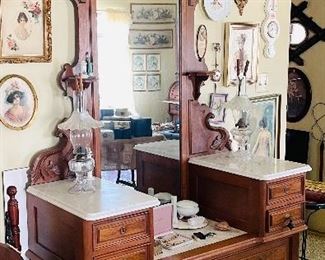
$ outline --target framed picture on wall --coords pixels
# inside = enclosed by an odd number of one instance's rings
[[[176,16],[177,12],[176,8],[176,4],[154,4],[136,3],[132,3],[130,7],[131,11],[132,21],[135,24],[148,24],[171,23],[175,23],[176,21]]]
[[[129,47],[132,49],[156,49],[169,48],[173,48],[173,30],[171,29],[163,29],[161,30],[129,30]]]
[[[160,71],[160,54],[158,53],[154,54],[147,54],[146,59],[146,65],[147,71]]]
[[[224,103],[227,102],[227,98],[228,94],[217,93],[213,93],[210,97],[210,107],[215,117],[212,119],[210,119],[210,123],[221,123],[225,121],[225,110]]]
[[[148,91],[160,91],[161,89],[160,78],[160,74],[147,74],[147,87]]]
[[[145,71],[146,69],[146,55],[142,53],[133,53],[132,56],[132,70],[135,72],[141,71]]]
[[[259,25],[257,24],[231,23],[226,24],[226,33],[225,40],[226,38],[225,49],[225,65],[226,69],[224,74],[227,85],[232,84],[236,84],[238,81],[238,73],[240,74],[244,72],[245,66],[247,61],[249,62],[247,71],[246,75],[246,79],[248,83],[255,83],[257,80],[258,49],[259,41]]]
[[[274,94],[275,95],[270,95],[255,97],[250,99],[255,106],[255,114],[256,126],[251,136],[250,142],[250,146],[252,153],[259,156],[279,158],[279,146],[280,114],[280,95]]]
[[[146,91],[146,75],[144,74],[133,74],[133,91]]]
[[[22,0],[1,0],[0,9],[0,36],[1,40],[0,53],[0,63],[46,62],[50,62],[52,54],[51,23],[51,0],[30,0],[26,1]]]
[[[38,101],[35,90],[32,85],[27,79],[23,77],[18,75],[13,74],[6,76],[0,80],[0,121],[7,127],[14,130],[22,130],[29,126],[34,116],[37,107]]]

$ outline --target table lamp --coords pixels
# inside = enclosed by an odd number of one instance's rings
[[[95,190],[92,179],[92,172],[95,166],[95,162],[92,156],[91,146],[92,138],[92,129],[98,128],[102,126],[102,123],[92,118],[86,109],[86,105],[84,95],[83,82],[81,76],[77,79],[76,77],[75,87],[73,90],[73,110],[69,118],[64,122],[58,125],[58,128],[62,130],[70,130],[70,138],[73,148],[74,158],[69,161],[69,170],[75,173],[76,177],[74,185],[69,190],[70,193],[88,192],[94,192]]]
[[[231,110],[235,122],[235,126],[230,131],[232,134],[234,139],[238,144],[238,153],[241,157],[246,158],[250,158],[249,140],[252,133],[252,117],[254,106],[247,96],[246,91],[246,75],[250,61],[246,61],[244,72],[240,74],[240,62],[241,61],[237,60],[237,69],[238,85],[238,89],[237,93],[229,102],[224,105]]]

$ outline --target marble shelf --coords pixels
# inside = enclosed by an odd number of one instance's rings
[[[189,160],[190,164],[201,166],[242,176],[258,180],[266,181],[286,177],[304,172],[312,171],[309,165],[283,160],[278,159],[253,156],[249,159],[245,159],[239,156],[234,152],[217,152],[214,154],[209,155],[194,157]]]
[[[135,150],[144,152],[160,156],[171,159],[178,160],[179,160],[179,141],[177,140],[166,140],[168,141],[151,142],[149,143],[139,144],[134,147]]]
[[[140,192],[136,191],[130,187],[116,184],[98,178],[94,178],[96,190],[94,193],[88,193],[70,194],[68,190],[74,183],[70,180],[65,180],[42,184],[28,187],[27,192],[52,204],[84,220],[91,221],[102,219],[149,208],[159,205],[159,200],[156,198]]]

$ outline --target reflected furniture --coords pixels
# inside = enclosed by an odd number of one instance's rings
[[[164,141],[144,144],[139,144],[134,147],[136,151],[137,184],[137,190],[147,193],[148,188],[154,188],[155,193],[162,192],[168,192],[175,195],[180,196],[180,177],[179,170],[180,172],[179,161],[179,140],[168,140]]]
[[[133,186],[134,187],[136,186],[134,174],[136,167],[136,156],[134,150],[134,146],[138,144],[153,142],[164,140],[164,136],[160,135],[154,136],[133,138],[129,139],[118,139],[112,140],[106,139],[102,139],[101,146],[102,170],[107,170],[109,171],[114,170],[118,170],[118,175],[116,183],[120,183]],[[121,179],[121,170],[130,170],[132,175],[132,183],[127,182]]]
[[[115,184],[97,178],[93,181],[97,190],[93,193],[69,194],[68,189],[73,183],[69,180],[64,180],[43,184],[30,186],[27,190],[27,197],[29,240],[29,249],[26,255],[31,259],[42,259],[47,260],[52,259],[79,260],[128,259],[153,259],[153,240],[152,207],[159,205],[159,201],[154,197],[136,191],[128,187]]]

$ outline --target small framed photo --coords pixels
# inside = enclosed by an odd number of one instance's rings
[[[163,29],[159,30],[129,30],[129,47],[132,49],[154,49],[173,48],[173,30],[171,29]]]
[[[132,56],[132,70],[135,72],[145,71],[146,69],[146,55],[141,53],[133,53]]]
[[[279,143],[280,139],[279,135],[280,123],[280,95],[276,94],[270,95],[249,98],[256,107],[255,117],[256,121],[256,126],[254,131],[251,136],[250,141],[250,146],[252,153],[259,156],[279,158]]]
[[[51,15],[51,0],[0,0],[0,63],[14,63],[37,62],[51,62],[52,53]]]
[[[133,91],[146,91],[146,75],[144,74],[133,74]]]
[[[38,102],[37,96],[35,91],[31,83],[25,78],[19,75],[12,74],[4,77],[0,82],[0,121],[7,127],[14,130],[22,130],[29,126],[31,121],[34,117]]]
[[[246,79],[248,83],[255,83],[257,80],[258,49],[259,41],[259,24],[232,23],[228,23],[226,26],[226,33],[225,40],[226,38],[225,49],[225,57],[226,69],[224,74],[227,85],[232,84],[236,84],[238,81],[238,75],[244,72],[247,60],[249,62],[246,74]]]
[[[147,74],[147,87],[148,91],[160,91],[161,88],[160,83],[160,74]]]
[[[147,54],[146,59],[146,67],[147,71],[160,71],[160,54],[158,53],[156,54]]]
[[[171,23],[175,23],[176,21],[176,16],[177,12],[176,8],[176,4],[155,4],[149,3],[151,4],[139,3],[132,3],[130,7],[131,11],[132,21],[135,24],[156,24]]]
[[[225,122],[225,110],[224,103],[228,102],[227,101],[228,94],[217,93],[213,93],[210,97],[210,107],[215,117],[209,121],[212,123],[220,123]]]

